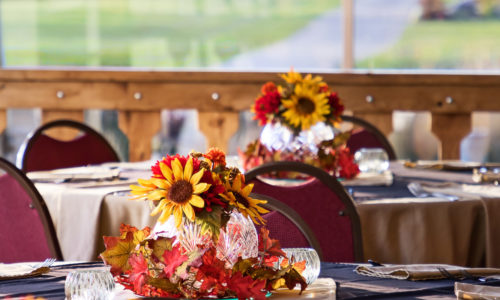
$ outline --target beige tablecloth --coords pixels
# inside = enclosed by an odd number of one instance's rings
[[[357,205],[361,220],[364,252],[364,258],[387,263],[407,264],[412,263],[438,263],[477,267],[500,267],[500,194],[497,200],[494,193],[484,193],[482,199],[452,201],[438,198],[412,198],[384,199],[362,202]],[[100,187],[73,187],[69,184],[36,184],[46,202],[54,222],[65,260],[78,260],[82,261],[97,260],[98,254],[104,250],[102,235],[118,235],[121,222],[137,227],[153,226],[157,217],[150,217],[150,208],[147,202],[129,200],[128,192],[120,192],[128,189],[128,185]],[[410,177],[416,174],[411,170],[400,170],[399,176],[403,174]],[[429,178],[443,178],[442,174],[436,172],[429,174]],[[126,175],[146,178],[148,172]]]

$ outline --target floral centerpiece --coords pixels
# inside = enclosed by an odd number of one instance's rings
[[[269,291],[284,286],[293,288],[299,283],[302,291],[307,285],[300,273],[306,267],[304,262],[291,263],[280,248],[279,242],[270,238],[267,230],[262,227],[258,239],[252,222],[263,226],[264,222],[261,214],[269,211],[260,206],[267,202],[249,197],[253,184],[245,184],[244,177],[237,168],[230,168],[226,165],[224,152],[211,148],[206,154],[192,153],[188,156],[167,156],[153,165],[151,179],[138,179],[139,185],[131,185],[134,200],[149,200],[153,207],[152,215],[159,215],[157,226],[153,230],[148,227],[141,230],[131,226],[122,224],[119,237],[103,237],[106,249],[100,257],[109,265],[116,280],[139,295],[185,298],[219,298],[228,297],[264,299]]]
[[[359,174],[359,169],[354,162],[354,158],[345,144],[351,133],[335,132],[334,128],[338,127],[344,109],[344,105],[336,92],[332,91],[320,76],[302,75],[292,70],[287,74],[280,75],[284,81],[284,85],[277,85],[272,82],[268,82],[262,86],[260,95],[256,99],[251,109],[254,114],[254,119],[258,120],[260,125],[265,126],[260,139],[249,144],[245,151],[240,151],[240,156],[243,161],[243,166],[246,170],[267,162],[284,160],[301,161],[317,166],[334,175],[346,178],[351,178]]]

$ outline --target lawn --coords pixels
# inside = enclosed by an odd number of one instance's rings
[[[356,62],[358,68],[428,69],[500,69],[500,25],[500,20],[491,20],[461,21],[420,21],[408,27],[397,44],[386,51],[368,59]]]
[[[152,67],[203,67],[215,65],[235,55],[273,42],[289,36],[326,10],[340,6],[340,0],[147,0],[5,0],[1,1],[3,44],[6,66],[50,65],[133,66]]]

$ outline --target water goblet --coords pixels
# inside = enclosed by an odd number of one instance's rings
[[[109,270],[102,269],[94,270],[78,270],[72,271],[67,275],[65,283],[65,291],[66,299],[71,300],[105,300],[112,299],[115,285],[113,277]]]
[[[312,248],[282,248],[283,252],[285,252],[288,258],[292,262],[298,262],[305,261],[305,269],[302,273],[302,276],[306,279],[307,284],[311,284],[318,278],[320,271],[320,260],[318,255],[316,251]]]
[[[388,169],[389,165],[389,160],[387,152],[381,148],[362,148],[357,151],[354,155],[355,160],[361,172],[366,173],[382,173]]]

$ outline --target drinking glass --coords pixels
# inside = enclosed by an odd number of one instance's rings
[[[387,153],[384,149],[380,148],[361,148],[355,153],[354,157],[357,164],[361,172],[366,173],[382,173],[388,169],[389,165],[389,159]]]
[[[109,270],[99,269],[101,270],[76,270],[69,273],[66,278],[65,285],[65,295],[68,300],[105,300],[112,299],[115,285],[113,277]]]
[[[306,265],[305,264],[305,269],[302,274],[308,284],[312,283],[318,278],[320,271],[320,260],[318,255],[316,251],[312,248],[283,248],[282,250],[285,252],[289,260],[293,262],[298,262],[305,261]]]

